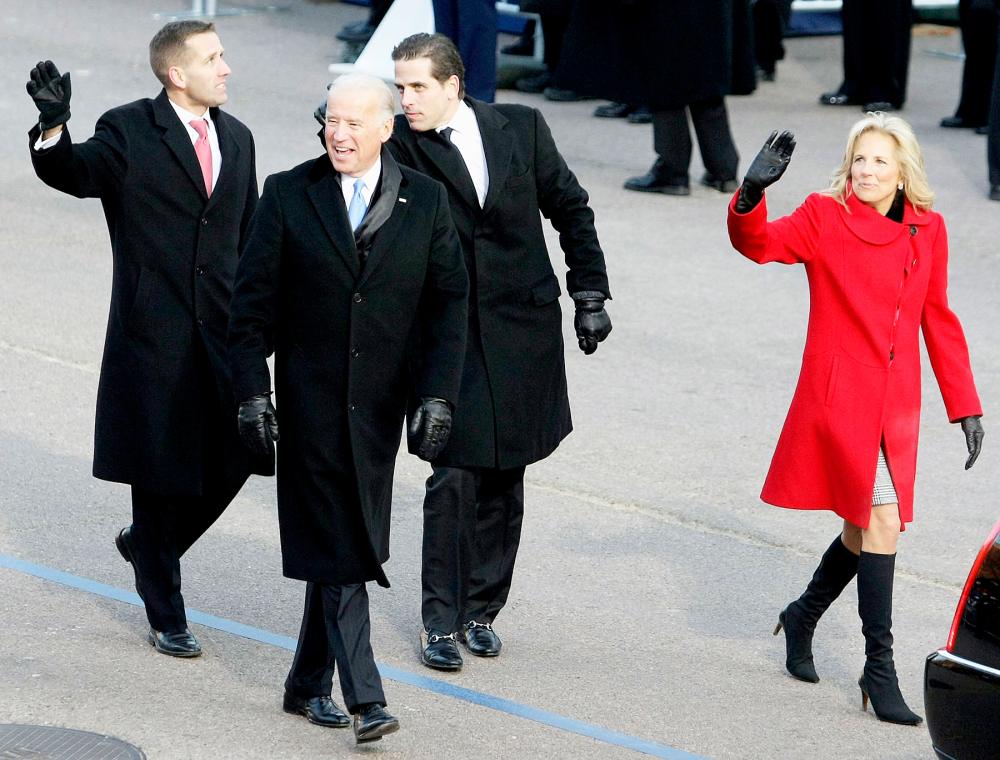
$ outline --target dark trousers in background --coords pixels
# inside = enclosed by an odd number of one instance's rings
[[[457,47],[466,69],[465,85],[468,96],[489,103],[494,102],[497,80],[496,54],[497,50],[497,15],[495,2],[491,0],[433,0],[433,5],[436,31],[449,37]]]
[[[738,155],[730,130],[724,99],[720,97],[674,109],[653,111],[654,149],[662,163],[661,177],[674,184],[688,184],[692,145],[687,114],[689,110],[705,169],[716,179],[725,180],[737,178]]]
[[[757,66],[765,72],[774,73],[776,61],[783,59],[785,54],[783,39],[790,19],[791,7],[791,0],[756,0],[752,7],[752,22],[754,41],[754,49]]]
[[[424,627],[450,633],[469,620],[492,623],[508,599],[519,542],[524,508],[523,479],[525,467],[506,470],[453,467],[434,467],[432,476],[428,479],[424,505],[424,528],[422,582],[423,593],[422,614]]]
[[[370,621],[368,596],[365,584],[337,586],[310,582],[306,587],[304,612],[294,659],[285,683],[286,692],[304,699],[331,695],[334,671],[338,671],[345,706],[349,712],[357,712],[359,706],[375,703],[386,705],[380,675],[376,666],[370,640]]]
[[[989,117],[989,128],[987,142],[988,174],[990,186],[1000,186],[1000,38],[998,38],[998,54],[995,61],[995,68],[992,86],[992,96]]]
[[[998,45],[998,13],[991,0],[959,0],[959,16],[962,40],[965,57],[963,68],[961,94],[955,116],[962,119],[972,126],[982,126],[988,123]]]
[[[859,103],[887,102],[900,109],[905,101],[911,42],[912,12],[912,0],[843,0],[842,9],[843,31],[843,58],[844,80],[838,91]]]

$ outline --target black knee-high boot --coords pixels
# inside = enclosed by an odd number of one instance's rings
[[[839,534],[825,552],[807,588],[799,598],[788,605],[779,615],[779,621],[774,631],[775,636],[784,628],[786,645],[786,668],[791,675],[801,680],[813,683],[820,681],[814,666],[811,646],[814,630],[819,619],[855,575],[858,567],[858,557],[845,547]]]
[[[862,708],[866,710],[869,699],[875,713],[880,720],[899,724],[918,725],[923,719],[909,709],[900,693],[893,658],[891,625],[892,598],[895,556],[869,553],[862,550],[858,564],[858,606],[865,642],[866,663],[859,684],[862,694]]]

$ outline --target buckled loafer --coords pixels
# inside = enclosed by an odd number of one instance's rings
[[[711,174],[706,172],[700,180],[701,184],[707,187],[715,189],[723,193],[730,194],[734,192],[739,186],[738,181],[734,178],[724,179],[718,178]]]
[[[495,657],[501,652],[502,642],[492,627],[490,623],[482,623],[472,620],[465,624],[462,633],[463,643],[471,654],[481,657]]]
[[[828,92],[820,95],[819,100],[820,104],[834,106],[860,105],[860,102],[843,93],[837,92]]]
[[[304,716],[311,723],[326,727],[348,727],[351,722],[350,717],[328,696],[305,698],[299,697],[286,691],[283,700],[283,709],[286,713]]]
[[[202,654],[202,650],[197,640],[191,632],[187,629],[177,632],[162,632],[150,629],[147,637],[149,642],[159,652],[171,656],[185,658],[197,657]]]
[[[131,565],[134,572],[135,590],[142,599],[143,597],[139,573],[135,559],[137,555],[131,537],[131,526],[127,526],[121,530],[115,539],[115,546],[125,561]]]
[[[461,669],[463,662],[454,633],[446,634],[436,631],[431,631],[424,629],[421,635],[421,642],[422,650],[421,659],[424,665],[437,670],[454,671]]]
[[[361,707],[354,717],[354,731],[357,744],[379,740],[384,736],[399,730],[399,721],[384,709],[382,705],[375,703]]]

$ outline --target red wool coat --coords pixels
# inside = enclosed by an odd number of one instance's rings
[[[810,290],[811,308],[799,380],[760,496],[766,503],[796,509],[828,509],[861,528],[867,528],[879,446],[882,439],[898,498],[901,523],[912,521],[921,391],[918,332],[921,328],[950,422],[981,413],[963,330],[947,299],[947,236],[942,216],[932,211],[917,213],[907,201],[902,224],[892,221],[850,195],[846,208],[829,196],[814,193],[790,215],[768,223],[765,200],[747,214],[735,213],[735,195],[729,209],[728,226],[733,247],[756,263],[804,263]]]

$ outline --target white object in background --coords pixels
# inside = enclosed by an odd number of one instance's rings
[[[394,0],[388,11],[357,59],[354,63],[333,63],[328,67],[331,74],[339,75],[357,71],[377,76],[390,83],[394,82],[394,67],[390,52],[401,40],[410,35],[421,32],[433,33],[435,30],[432,0]]]

